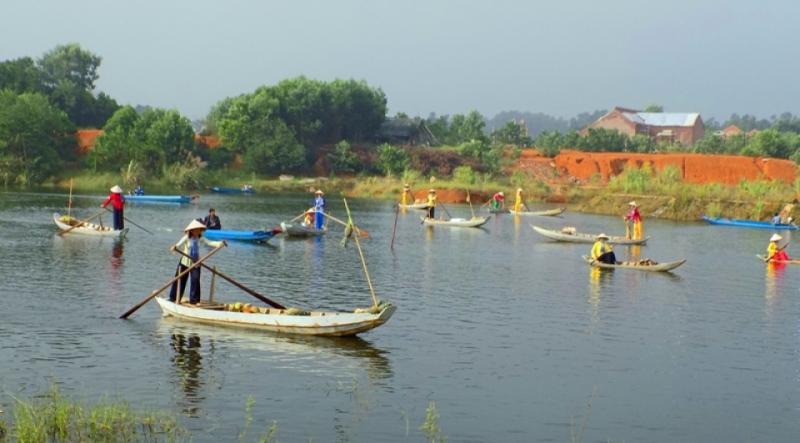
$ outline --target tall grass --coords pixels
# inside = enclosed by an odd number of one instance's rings
[[[426,414],[424,422],[420,427],[420,429],[426,437],[428,443],[443,443],[447,440],[440,429],[439,420],[440,417],[434,401],[430,401],[426,410]]]

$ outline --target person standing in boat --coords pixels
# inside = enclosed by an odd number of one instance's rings
[[[617,264],[616,257],[612,247],[608,242],[609,238],[606,234],[602,233],[596,237],[596,240],[591,250],[591,257],[593,261],[597,261],[608,264]]]
[[[407,205],[413,202],[413,196],[411,192],[410,186],[407,182],[405,185],[404,183],[403,191],[401,197],[401,204],[403,205]]]
[[[112,206],[113,210],[113,230],[124,230],[124,210],[125,200],[122,194],[122,190],[117,184],[110,189],[111,194],[109,196],[100,206],[102,208],[106,208],[110,202]]]
[[[787,252],[784,250],[788,244],[782,248],[778,246],[778,242],[782,240],[782,236],[778,234],[773,234],[770,239],[769,244],[767,250],[767,259],[764,261],[773,261],[777,262],[790,261],[791,259]]]
[[[221,230],[221,222],[219,217],[217,216],[214,208],[210,208],[208,214],[203,221],[208,230]]]
[[[517,188],[516,193],[514,207],[514,211],[518,213],[522,212],[523,208],[527,208],[527,207],[524,202],[523,193],[523,189],[521,188]]]
[[[637,204],[634,200],[629,203],[630,210],[624,218],[626,225],[626,236],[628,239],[641,240],[643,237],[643,221]],[[629,222],[633,222],[633,233],[632,238],[630,234]]]
[[[203,223],[197,220],[193,220],[184,230],[185,235],[174,245],[171,247],[171,251],[179,250],[190,257],[182,256],[176,270],[176,276],[185,271],[200,257],[200,242],[214,248],[228,244],[223,241],[208,241],[202,234],[207,228]],[[188,274],[184,274],[178,281],[174,282],[170,290],[169,299],[172,302],[176,302],[179,293],[182,298],[186,286],[187,278],[190,282],[189,303],[194,304],[199,303],[201,295],[200,281],[201,267],[199,266],[192,269]]]
[[[319,230],[324,229],[324,220],[325,218],[324,213],[326,204],[323,191],[317,190],[315,193],[314,207],[315,215],[314,219],[315,223],[315,228]]]
[[[435,189],[431,188],[428,193],[427,200],[427,218],[431,219],[435,219],[435,209],[437,200],[436,191]]]
[[[491,198],[491,203],[493,210],[505,209],[504,194],[504,192],[500,191],[493,195],[492,200]]]

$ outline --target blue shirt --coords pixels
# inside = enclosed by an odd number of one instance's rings
[[[324,212],[325,202],[324,198],[322,196],[318,196],[315,198],[314,205],[315,211],[320,212]]]

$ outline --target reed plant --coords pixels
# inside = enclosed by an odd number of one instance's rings
[[[443,434],[440,427],[439,422],[440,417],[434,401],[430,401],[426,410],[426,414],[424,422],[420,427],[420,429],[426,437],[428,443],[442,443],[446,442],[446,438]]]

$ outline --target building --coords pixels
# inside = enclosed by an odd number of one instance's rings
[[[411,146],[422,145],[433,145],[437,144],[436,138],[421,118],[395,117],[386,120],[381,126],[378,135],[378,141]]]
[[[720,130],[715,132],[715,135],[725,138],[742,135],[745,133],[737,125],[732,124]]]
[[[682,144],[687,146],[692,145],[704,136],[704,125],[699,113],[644,112],[620,107],[616,107],[585,128],[581,133],[585,135],[589,129],[596,128],[611,129],[632,137],[636,135],[645,135],[657,141]]]

